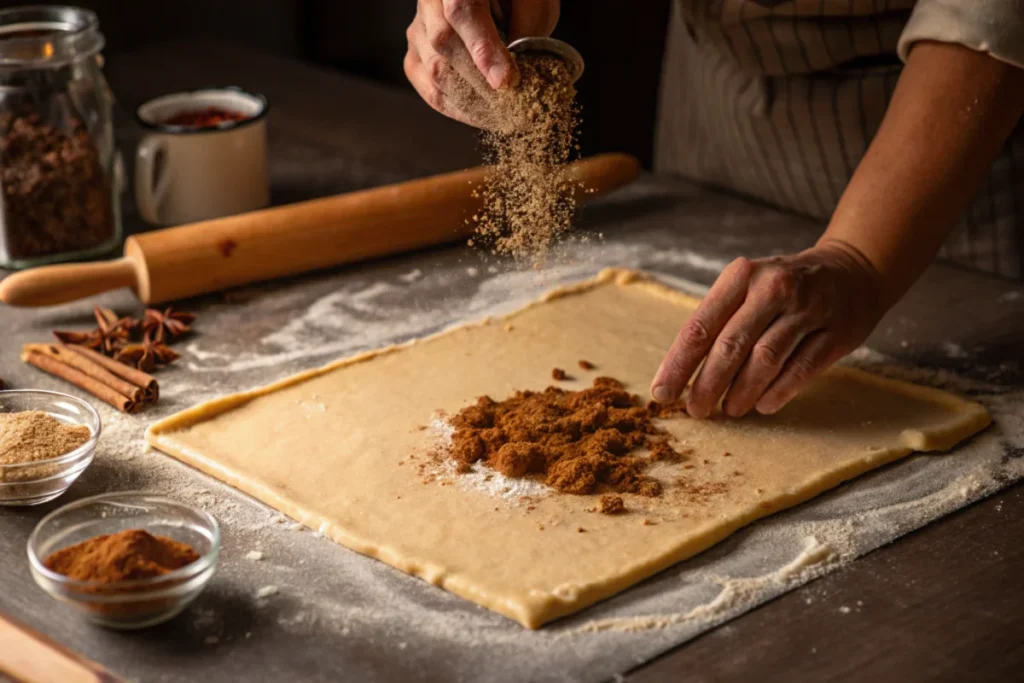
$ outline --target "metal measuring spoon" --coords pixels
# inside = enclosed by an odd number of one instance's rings
[[[509,43],[507,47],[511,53],[538,52],[549,54],[559,58],[565,62],[569,69],[572,77],[572,82],[576,82],[584,71],[584,60],[578,51],[566,42],[548,37],[523,37]],[[504,41],[507,35],[507,15],[506,0],[491,0],[490,7],[500,35]]]
[[[558,57],[564,61],[568,67],[572,76],[572,82],[576,82],[582,74],[584,69],[584,60],[578,51],[566,42],[548,37],[523,37],[508,44],[509,51],[514,53],[533,52],[543,52]]]

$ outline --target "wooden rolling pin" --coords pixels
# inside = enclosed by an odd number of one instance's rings
[[[40,633],[0,615],[0,680],[11,680],[21,683],[52,683],[56,681],[63,683],[116,683],[124,680],[97,664],[58,644]]]
[[[123,258],[105,262],[46,266],[10,275],[0,283],[0,300],[12,306],[47,306],[66,302],[122,287],[131,287],[143,303],[160,303],[260,281],[464,239],[473,231],[467,219],[480,208],[481,200],[471,191],[482,183],[488,169],[479,167],[473,169],[135,235],[126,239]],[[622,154],[604,154],[577,161],[571,169],[586,190],[584,198],[596,197],[629,183],[639,174],[639,163],[634,157]]]

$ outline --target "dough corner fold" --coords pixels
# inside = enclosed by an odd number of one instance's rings
[[[611,268],[588,281],[556,289],[502,319],[471,323],[414,341],[342,359],[259,388],[204,403],[154,423],[145,433],[148,444],[249,494],[337,542],[533,628],[607,598],[707,548],[755,520],[800,503],[861,474],[919,451],[944,451],[985,428],[992,421],[984,407],[951,394],[842,367],[831,369],[778,415],[694,420],[683,415],[661,423],[674,442],[689,453],[682,463],[653,463],[648,471],[662,481],[664,493],[654,499],[625,494],[626,513],[607,516],[594,512],[598,497],[555,494],[539,483],[508,480],[481,472],[461,476],[435,456],[443,446],[443,432],[427,428],[440,412],[452,414],[484,394],[499,400],[518,390],[542,390],[551,384],[552,368],[574,368],[562,388],[583,389],[599,374],[616,378],[642,396],[667,347],[699,301],[638,272]],[[582,358],[597,366],[594,370],[575,369]],[[392,390],[400,381],[404,388],[400,397]]]

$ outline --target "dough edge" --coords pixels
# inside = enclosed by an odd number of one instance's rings
[[[945,451],[991,424],[991,416],[983,406],[935,388],[921,386],[848,367],[835,366],[827,372],[844,374],[857,380],[906,395],[939,403],[956,412],[956,418],[928,431],[908,430],[901,435],[902,448],[881,449],[841,470],[832,471],[774,500],[769,508],[757,506],[667,552],[636,564],[612,579],[576,586],[567,594],[535,593],[525,600],[478,589],[472,580],[441,566],[355,534],[257,480],[238,473],[173,440],[173,434],[260,397],[353,364],[359,363],[466,328],[494,324],[490,316],[477,321],[455,325],[427,336],[343,358],[257,388],[214,399],[159,420],[148,427],[144,439],[151,446],[251,496],[351,550],[373,558],[505,616],[532,630],[614,595],[713,546],[741,528],[757,520],[802,503],[864,473],[918,451]],[[529,309],[555,299],[581,293],[603,285],[638,286],[651,293],[693,307],[700,300],[657,281],[644,272],[611,267],[600,272],[595,278],[552,289],[532,302],[498,319],[502,322],[511,320]]]

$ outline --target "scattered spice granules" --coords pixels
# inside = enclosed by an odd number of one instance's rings
[[[695,483],[685,478],[679,478],[676,482],[678,490],[681,494],[692,502],[703,503],[715,496],[723,494],[729,490],[729,486],[724,482]]]
[[[484,199],[481,211],[472,217],[478,241],[502,254],[541,262],[554,241],[570,230],[576,209],[575,195],[576,185],[567,171],[567,165],[577,148],[578,107],[570,68],[558,57],[536,53],[514,54],[520,77],[519,85],[498,92],[486,102],[491,128],[481,136],[485,159],[493,168],[485,185],[476,192]]]
[[[558,381],[562,381],[568,379],[567,373],[563,369],[557,368],[552,369],[552,379]]]
[[[596,366],[592,363],[586,360],[578,360],[578,365],[581,369],[586,370],[593,370]]]
[[[125,580],[136,580],[162,576],[198,560],[200,555],[190,546],[163,536],[155,536],[142,529],[130,529],[118,533],[94,537],[55,552],[44,559],[44,566],[73,580],[109,583]]]
[[[37,462],[59,457],[73,451],[87,442],[92,436],[92,430],[84,425],[68,424],[43,411],[24,411],[11,413],[0,413],[0,465],[7,465]],[[0,481],[17,481],[40,478],[47,475],[46,468],[33,468],[29,471],[6,471],[0,466]]]
[[[508,477],[542,476],[547,485],[563,493],[590,494],[602,489],[618,493],[633,493],[651,497],[661,495],[662,487],[658,480],[643,473],[651,460],[632,455],[634,450],[664,444],[667,434],[653,423],[653,418],[662,414],[662,406],[641,404],[639,397],[626,391],[621,382],[609,377],[595,378],[591,388],[573,392],[549,386],[544,392],[522,391],[498,403],[485,395],[450,419],[454,428],[450,456],[456,460],[459,473],[469,472],[471,464],[481,461]]]
[[[663,441],[653,443],[650,447],[650,459],[654,462],[677,462],[683,460],[686,456],[681,452],[676,450]]]
[[[611,515],[624,513],[626,510],[622,497],[615,495],[604,495],[600,497],[598,511],[603,514]]]

